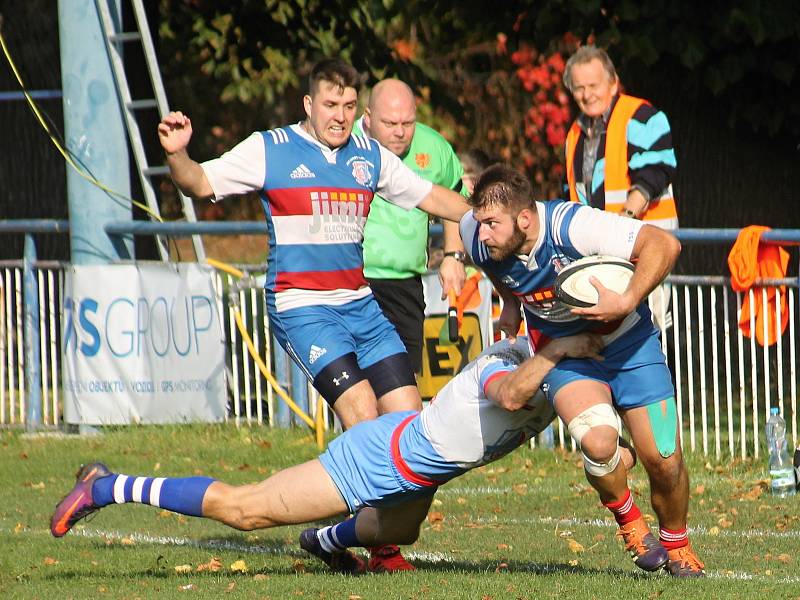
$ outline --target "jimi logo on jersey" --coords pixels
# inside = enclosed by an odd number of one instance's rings
[[[369,191],[361,192],[353,192],[337,190],[315,191],[310,192],[312,218],[309,227],[309,234],[322,234],[326,241],[360,242],[363,236],[363,230],[369,210],[369,205],[372,199],[372,195]]]

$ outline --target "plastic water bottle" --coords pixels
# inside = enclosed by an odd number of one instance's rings
[[[785,420],[780,416],[778,407],[773,407],[765,428],[769,454],[769,466],[772,494],[779,497],[784,497],[795,494],[795,479],[793,466],[787,449]]]

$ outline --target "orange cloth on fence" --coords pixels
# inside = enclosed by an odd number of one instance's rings
[[[760,244],[761,235],[771,228],[752,225],[742,229],[728,256],[728,264],[731,274],[731,285],[736,292],[747,292],[753,285],[757,278],[765,279],[782,278],[786,276],[789,259],[789,253],[780,246]],[[739,326],[745,336],[751,337],[751,313],[753,317],[756,338],[759,344],[765,346],[764,331],[765,319],[767,327],[766,345],[773,345],[777,339],[777,305],[779,296],[780,306],[781,335],[785,330],[788,323],[787,292],[784,286],[766,288],[766,305],[763,301],[762,288],[756,287],[753,291],[753,304],[751,308],[750,293],[745,294],[742,305]]]

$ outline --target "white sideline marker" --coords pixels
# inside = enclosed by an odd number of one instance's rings
[[[117,531],[107,531],[77,527],[70,533],[90,539],[106,539],[119,540],[126,538],[140,543],[167,546],[180,546],[208,550],[229,550],[252,554],[284,555],[295,557],[308,557],[306,553],[299,550],[291,550],[283,546],[248,545],[232,543],[228,541],[200,541],[184,537],[158,536],[136,533],[124,533]],[[800,584],[800,576],[795,576],[778,578],[739,571],[707,571],[707,577],[714,579],[741,581],[760,581],[772,583]],[[607,525],[607,521],[595,520],[541,518],[539,519],[499,521],[495,519],[478,519],[479,522],[514,523],[529,523],[550,524],[555,522],[569,524]],[[445,553],[417,552],[403,552],[410,559],[433,563],[460,563],[464,560]],[[728,534],[729,537],[772,537],[773,532],[720,532],[721,536]],[[516,572],[546,572],[557,570],[556,565],[530,563],[531,569],[520,568]],[[800,532],[775,532],[775,537],[798,537]],[[49,530],[37,529],[25,533],[50,536]],[[0,531],[11,534],[12,530],[6,529]],[[653,577],[666,577],[666,575],[653,575]],[[696,528],[699,533],[706,528]],[[793,534],[781,536],[780,533]]]

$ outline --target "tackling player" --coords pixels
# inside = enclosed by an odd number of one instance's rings
[[[258,484],[234,486],[206,477],[171,478],[130,476],[112,473],[100,462],[80,468],[75,486],[58,504],[51,520],[51,534],[61,538],[80,520],[105,506],[133,502],[158,507],[187,515],[209,518],[243,531],[309,522],[352,511],[356,515],[335,526],[302,531],[300,545],[338,571],[357,574],[365,569],[362,561],[347,551],[346,547],[415,542],[437,487],[475,467],[497,460],[541,431],[556,417],[550,405],[538,389],[543,378],[563,357],[597,357],[602,345],[601,337],[590,333],[556,339],[530,359],[524,337],[513,346],[508,340],[497,343],[471,362],[437,394],[436,398],[421,411],[394,412],[358,424],[335,438],[319,458],[281,471]]]

